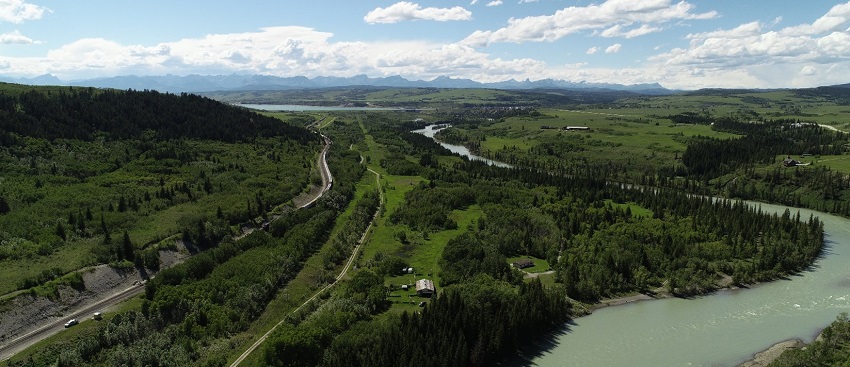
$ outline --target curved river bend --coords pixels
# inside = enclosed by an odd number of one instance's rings
[[[468,157],[469,159],[483,161],[489,165],[493,165],[501,167],[510,168],[511,165],[472,154],[468,148],[464,146],[445,143],[440,141],[435,138],[435,133],[450,126],[445,126],[436,128],[436,125],[429,125],[422,129],[414,130],[411,132],[422,134],[435,140],[439,144],[445,148],[457,154]]]
[[[555,346],[532,361],[539,366],[734,366],[751,358],[753,354],[783,340],[798,338],[810,343],[840,312],[850,311],[850,220],[808,210],[799,210],[803,219],[814,213],[824,222],[827,244],[823,258],[817,261],[813,270],[785,279],[755,286],[749,289],[725,290],[709,295],[688,300],[675,298],[640,302],[596,310],[592,315],[576,319],[574,324],[554,340]],[[764,211],[782,213],[786,207],[760,204]]]
[[[827,246],[821,259],[817,261],[811,270],[789,278],[754,286],[749,289],[723,290],[713,294],[693,299],[674,298],[645,301],[595,310],[591,315],[575,319],[573,325],[567,326],[552,340],[553,346],[531,359],[533,365],[545,367],[554,366],[735,366],[749,359],[757,352],[763,350],[780,341],[797,338],[810,343],[840,312],[850,312],[850,220],[810,210],[799,209],[801,218],[808,219],[811,214],[819,217],[824,223]],[[782,213],[787,207],[754,203],[767,212]],[[440,143],[457,153],[456,146]],[[792,215],[799,210],[792,208]]]

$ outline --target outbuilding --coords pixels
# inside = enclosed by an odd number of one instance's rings
[[[418,296],[425,297],[430,297],[436,292],[435,287],[433,281],[426,279],[421,279],[416,281],[416,292]]]

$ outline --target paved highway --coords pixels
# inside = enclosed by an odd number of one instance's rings
[[[0,347],[0,361],[7,360],[17,353],[40,341],[53,335],[64,329],[64,323],[71,319],[76,319],[80,321],[85,321],[93,316],[94,312],[98,312],[113,305],[117,304],[138,295],[144,291],[144,284],[140,283],[108,296],[94,303],[71,312],[66,317],[49,321],[37,329],[15,339]]]
[[[94,312],[97,312],[136,296],[144,291],[144,284],[140,283],[108,296],[88,306],[83,307],[70,313],[64,318],[47,321],[36,329],[8,342],[0,347],[0,361],[8,360],[17,353],[59,332],[64,329],[64,323],[71,319],[83,320],[90,319]],[[325,145],[317,161],[323,183],[322,190],[306,204],[298,208],[307,207],[315,203],[332,185],[332,176],[327,164],[326,156],[332,141],[323,135]],[[240,238],[250,233],[252,229],[238,237]]]

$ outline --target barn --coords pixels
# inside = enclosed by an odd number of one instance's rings
[[[435,287],[433,281],[426,279],[421,279],[416,281],[416,292],[418,296],[426,297],[430,297],[436,292]]]

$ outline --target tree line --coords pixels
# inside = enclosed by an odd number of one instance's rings
[[[106,133],[113,139],[139,139],[149,133],[162,140],[175,139],[204,139],[231,142],[247,141],[261,137],[286,136],[298,141],[308,141],[316,138],[305,129],[281,123],[276,119],[223,104],[208,98],[190,94],[177,95],[152,91],[122,91],[87,88],[69,88],[56,91],[31,90],[17,94],[0,94],[0,131],[4,131],[5,138],[0,141],[13,139],[12,134],[49,139],[75,139],[90,141],[96,138],[99,133]]]

